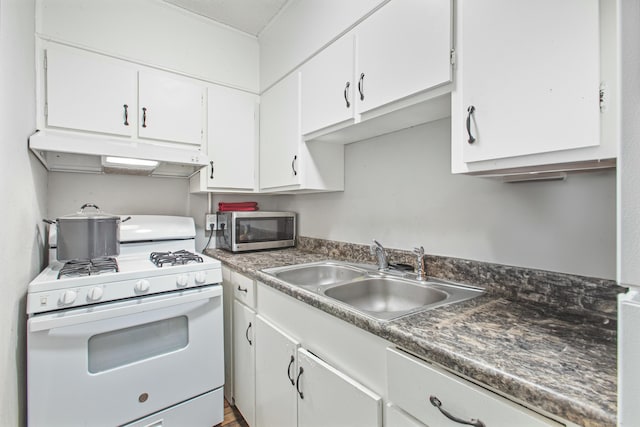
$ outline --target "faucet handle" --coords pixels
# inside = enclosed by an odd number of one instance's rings
[[[378,249],[384,249],[382,245],[375,239],[373,239],[372,242],[373,242],[370,247],[370,254],[372,255],[376,255]]]
[[[424,256],[424,250],[423,246],[419,246],[421,247],[415,247],[413,250],[414,253],[419,256]]]

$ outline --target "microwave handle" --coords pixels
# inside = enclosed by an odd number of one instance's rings
[[[82,312],[62,317],[57,317],[60,315],[47,315],[40,317],[36,317],[29,319],[29,328],[30,332],[35,332],[76,325],[88,322],[98,321],[128,315],[137,314],[148,311],[161,309],[191,303],[195,307],[206,304],[210,299],[221,297],[221,291],[219,287],[215,287],[186,295],[176,296],[168,296],[162,299],[153,301],[136,303],[114,308],[107,308],[98,311]]]

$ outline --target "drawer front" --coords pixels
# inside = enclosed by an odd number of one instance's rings
[[[455,427],[461,425],[450,420],[430,401],[434,398],[441,403],[441,409],[456,417],[466,421],[474,419],[481,421],[488,427],[545,427],[561,425],[502,397],[412,356],[391,348],[387,348],[387,375],[389,400],[429,427]]]
[[[256,308],[255,301],[255,281],[247,277],[233,271],[231,273],[231,281],[233,284],[234,297],[246,305],[252,308]]]

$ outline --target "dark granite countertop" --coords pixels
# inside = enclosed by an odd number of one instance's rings
[[[616,367],[617,353],[615,335],[603,333],[602,326],[598,321],[546,305],[513,300],[499,293],[488,292],[478,298],[385,322],[381,322],[354,312],[327,298],[280,281],[260,271],[266,268],[326,260],[328,255],[293,248],[281,250],[240,254],[233,254],[218,250],[207,250],[207,254],[220,260],[231,268],[254,278],[280,291],[385,339],[407,350],[534,407],[584,426],[616,426],[617,391]]]

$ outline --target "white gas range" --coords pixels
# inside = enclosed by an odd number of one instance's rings
[[[195,228],[192,217],[134,216],[120,227],[121,255],[110,259],[76,260],[66,265],[55,259],[55,231],[50,232],[51,253],[49,266],[29,284],[27,299],[28,326],[27,341],[28,422],[30,426],[110,426],[117,425],[140,426],[211,426],[223,421],[223,344],[221,262],[195,252]]]

